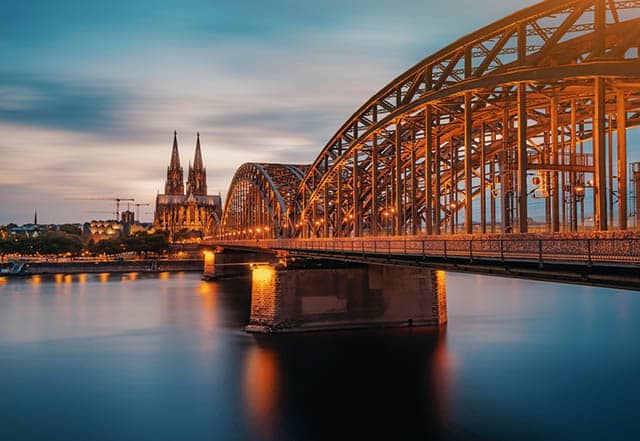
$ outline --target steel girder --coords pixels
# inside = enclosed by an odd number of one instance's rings
[[[294,227],[296,236],[348,236],[488,231],[527,232],[531,224],[528,209],[537,190],[545,203],[545,226],[556,232],[562,227],[577,229],[577,208],[580,202],[584,218],[584,186],[593,188],[595,206],[593,216],[596,229],[608,229],[614,213],[626,212],[626,195],[618,210],[606,206],[614,200],[613,175],[617,173],[617,191],[626,186],[626,163],[612,170],[612,163],[626,157],[626,130],[640,123],[640,63],[637,49],[640,44],[640,1],[563,0],[542,2],[507,17],[465,37],[429,57],[392,81],[352,115],[331,139],[308,170],[297,191]],[[617,227],[626,229],[626,220],[619,213]],[[617,132],[616,152],[612,153],[612,132]],[[474,209],[473,199],[480,199],[480,210]]]

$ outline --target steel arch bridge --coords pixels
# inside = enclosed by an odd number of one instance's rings
[[[300,211],[301,207],[296,202],[296,192],[309,166],[284,164],[247,163],[237,169],[228,192],[222,217],[220,234],[225,237],[232,237],[238,239],[243,239],[257,237],[282,237],[292,228],[289,222],[293,212]]]
[[[430,56],[396,78],[360,107],[333,135],[311,166],[245,163],[236,173],[230,185],[218,239],[364,237],[416,235],[450,235],[460,233],[520,233],[626,229],[636,213],[634,203],[640,194],[640,166],[628,162],[627,130],[640,125],[640,0],[552,0],[533,5],[466,36]]]

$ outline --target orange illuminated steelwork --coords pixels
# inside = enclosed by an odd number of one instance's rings
[[[432,235],[454,235],[460,233],[528,233],[531,226],[546,232],[626,229],[629,218],[628,197],[627,131],[640,125],[640,1],[623,0],[559,0],[541,2],[489,25],[458,40],[408,69],[363,104],[335,133],[310,166],[246,163],[238,169],[228,192],[219,238],[247,239]]]

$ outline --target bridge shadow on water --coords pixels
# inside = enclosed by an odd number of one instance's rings
[[[321,440],[340,439],[359,440],[382,439],[394,440],[431,439],[469,439],[468,434],[454,433],[447,425],[447,412],[448,366],[445,331],[432,328],[406,328],[374,331],[358,331],[270,336],[256,336],[256,344],[248,353],[245,374],[245,402],[255,440]]]

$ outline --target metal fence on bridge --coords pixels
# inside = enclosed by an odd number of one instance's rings
[[[320,239],[266,239],[223,241],[214,240],[210,244],[222,246],[295,251],[316,252],[323,254],[346,254],[368,256],[392,256],[410,258],[467,259],[471,261],[479,259],[501,261],[571,262],[591,264],[600,263],[640,264],[640,238],[617,238],[613,237],[597,238],[568,238],[546,237],[528,238],[508,236],[499,237],[463,238],[392,237],[384,238]]]

